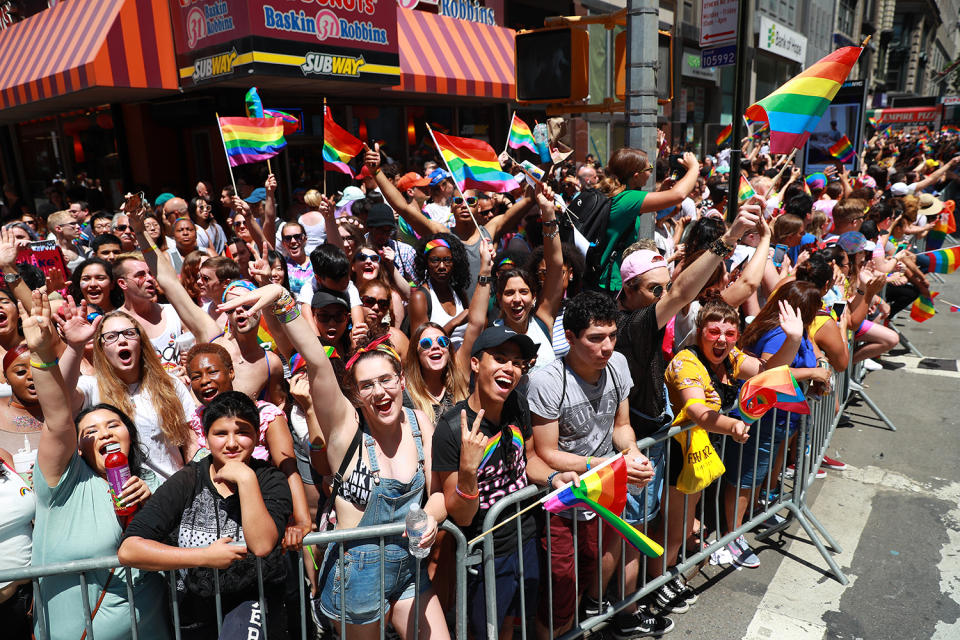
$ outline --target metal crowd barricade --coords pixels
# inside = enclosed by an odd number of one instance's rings
[[[35,595],[40,593],[38,579],[45,576],[78,574],[87,640],[95,640],[91,614],[91,604],[87,595],[87,572],[118,568],[127,575],[127,605],[130,611],[132,640],[137,640],[139,636],[131,569],[121,566],[115,556],[73,561],[36,567],[0,571],[0,582],[32,579]],[[342,529],[321,533],[312,533],[304,538],[304,545],[321,545],[360,540],[378,540],[382,553],[386,538],[401,535],[405,527],[404,522],[353,529]],[[464,570],[458,570],[456,582],[456,609],[454,627],[456,638],[466,640],[466,579]],[[308,603],[304,592],[305,576],[302,552],[298,552],[299,611],[289,613],[288,617],[299,615],[301,640],[307,640],[306,620]],[[169,588],[169,604],[174,638],[181,639],[179,607],[177,601],[176,571],[166,571]],[[260,608],[263,622],[259,639],[268,640],[267,621],[269,614],[263,585],[262,560],[257,558],[257,577]],[[466,556],[466,540],[462,532],[448,521],[440,527],[452,536],[456,544],[456,557],[460,559]],[[34,614],[41,623],[36,636],[37,640],[49,640],[49,631],[41,625],[46,618],[45,603],[35,599]],[[214,570],[217,631],[221,631],[223,615],[220,591],[219,570]],[[386,637],[386,623],[384,619],[384,567],[380,563],[380,640]],[[421,612],[419,587],[414,597],[414,612]],[[340,638],[347,638],[343,611],[341,611]],[[414,638],[419,636],[420,615],[414,615]],[[342,573],[344,557],[341,545],[338,563]],[[162,602],[155,606],[165,606]],[[419,576],[419,558],[417,566]]]

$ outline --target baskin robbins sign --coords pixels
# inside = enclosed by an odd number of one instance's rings
[[[397,0],[170,0],[181,85],[186,86],[231,77],[237,73],[213,74],[211,63],[236,49],[231,68],[242,74],[257,73],[286,76],[333,77],[385,84],[396,84],[399,80],[399,62],[397,36]]]

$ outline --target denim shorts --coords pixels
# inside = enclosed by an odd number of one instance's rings
[[[654,469],[654,477],[642,490],[637,496],[629,492],[626,506],[623,513],[623,519],[632,525],[651,521],[658,515],[663,488],[665,469],[665,447],[668,441],[660,441],[650,447],[645,453]]]
[[[322,614],[333,620],[340,620],[341,603],[345,602],[345,621],[350,624],[362,625],[380,620],[381,592],[380,588],[381,570],[381,556],[383,560],[383,583],[384,617],[388,613],[392,602],[414,597],[416,585],[415,581],[416,559],[409,553],[405,537],[402,544],[386,543],[382,555],[379,544],[359,544],[345,549],[342,570],[339,562],[340,544],[330,545],[325,555],[320,577],[321,594],[318,606]],[[430,582],[426,572],[427,562],[421,560],[421,574],[420,589],[421,593],[430,588]]]
[[[743,489],[750,489],[755,481],[758,486],[766,479],[777,450],[783,446],[799,425],[799,416],[793,416],[788,430],[786,413],[778,411],[775,425],[773,415],[769,414],[765,416],[751,427],[751,436],[745,444],[736,443],[732,438],[729,439],[723,452],[723,460],[726,470],[723,477],[725,483]]]

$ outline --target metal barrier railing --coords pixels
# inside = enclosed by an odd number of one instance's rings
[[[774,410],[751,427],[751,438],[739,449],[728,437],[714,436],[715,449],[726,465],[726,475],[697,495],[671,495],[667,476],[659,499],[660,525],[644,519],[635,526],[668,549],[662,558],[650,559],[640,555],[636,584],[627,585],[628,548],[621,544],[616,580],[602,581],[603,529],[598,530],[597,589],[600,603],[614,590],[609,606],[595,615],[581,617],[579,607],[574,608],[572,626],[558,638],[572,638],[593,630],[696,566],[729,543],[752,531],[760,540],[784,529],[796,519],[828,565],[830,573],[844,586],[849,581],[831,555],[841,549],[807,506],[807,495],[845,407],[856,393],[865,397],[854,376],[856,372],[852,363],[845,371],[834,373],[830,387],[822,396],[809,399],[810,416],[799,416]],[[456,607],[452,635],[461,640],[468,640],[467,605],[468,579],[479,579],[482,571],[485,600],[486,638],[499,637],[496,589],[496,550],[492,535],[469,546],[461,530],[448,521],[440,527],[451,535],[455,543]],[[0,571],[0,581],[31,579],[37,594],[39,577],[77,573],[82,595],[88,640],[95,640],[85,574],[120,566],[115,556],[37,567]],[[386,539],[403,533],[403,523],[309,534],[304,540],[305,546],[357,541],[378,541],[382,552]],[[509,526],[517,537],[521,639],[529,637],[528,624],[538,617],[524,587],[529,568],[524,566],[524,531],[520,517]],[[544,490],[533,485],[498,500],[485,515],[483,530],[488,530],[504,515],[519,511],[525,502],[542,497]],[[546,518],[545,536],[534,538],[541,549],[539,597],[547,597],[547,611],[553,611],[554,597],[550,518]],[[670,441],[694,426],[674,427],[640,441],[637,446],[648,458],[654,446],[663,445],[663,463],[668,470],[674,461]],[[300,551],[298,566],[300,638],[307,640],[306,608],[303,556]],[[175,572],[168,572],[172,634],[180,640]],[[129,568],[120,569],[126,577],[132,639],[138,639],[136,607]],[[266,621],[270,614],[265,597],[261,562],[258,558],[258,592],[264,620],[262,638],[267,638]],[[383,563],[380,564],[380,638],[386,636]],[[223,621],[219,575],[215,570],[217,632]],[[732,512],[734,522],[738,517],[738,503],[745,495],[747,500],[739,527],[723,520]],[[574,555],[574,593],[581,594],[579,559]],[[695,530],[690,515],[699,522],[694,549],[688,548],[689,534]],[[551,637],[555,636],[552,614],[542,621]],[[767,520],[786,509],[788,518],[772,525]],[[340,613],[340,638],[347,637],[344,611]],[[45,603],[37,601],[36,608],[41,621],[45,619]],[[37,640],[47,640],[50,632],[40,625]],[[572,526],[573,548],[578,549],[578,526]],[[416,585],[415,611],[420,611],[420,585]],[[639,496],[640,504],[647,504],[649,485]],[[419,637],[419,615],[415,615],[414,637]],[[344,559],[342,545],[338,561],[342,572]],[[679,538],[680,544],[672,550],[669,541]],[[715,532],[710,543],[705,533],[708,528]],[[682,518],[671,517],[680,506]],[[749,483],[742,482],[745,472],[751,477]],[[788,460],[793,460],[793,474],[789,472]],[[756,472],[765,465],[766,473]]]

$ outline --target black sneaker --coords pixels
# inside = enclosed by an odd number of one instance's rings
[[[673,580],[668,583],[676,594],[678,600],[685,601],[688,605],[692,605],[696,603],[698,599],[698,595],[693,588],[689,587],[683,577],[678,575]]]
[[[638,605],[637,610],[631,614],[621,614],[615,617],[612,626],[612,635],[619,640],[648,637],[659,637],[671,631],[674,627],[674,623],[670,618],[650,613],[644,605]]]
[[[690,606],[687,601],[678,594],[673,587],[671,582],[667,582],[651,595],[651,602],[661,614],[666,613],[671,613],[680,614],[685,613],[689,610]]]
[[[581,600],[581,618],[587,618],[599,615],[608,611],[612,606],[610,602],[604,599],[602,602],[598,602],[588,595],[584,594]]]

